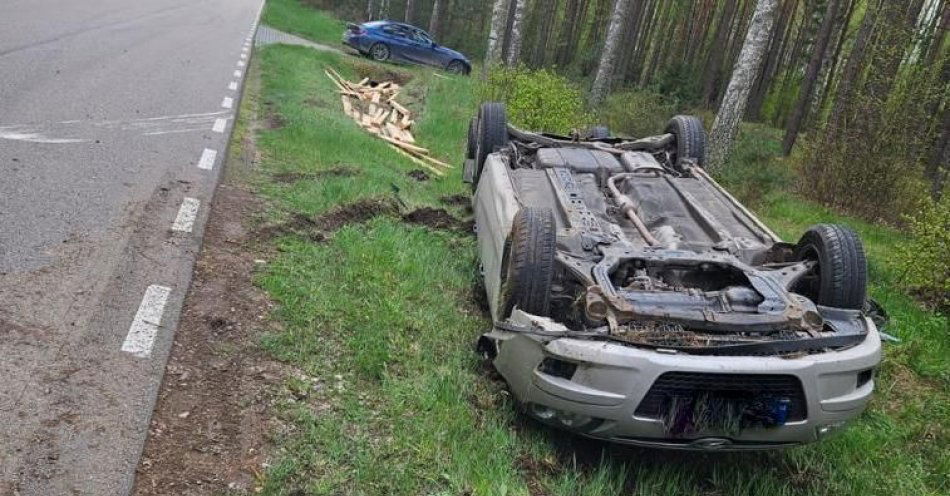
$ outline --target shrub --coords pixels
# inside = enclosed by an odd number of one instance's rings
[[[610,94],[598,114],[599,121],[610,128],[612,132],[638,137],[654,135],[663,131],[667,122],[676,112],[676,107],[660,94],[646,90],[624,90]]]
[[[755,208],[765,203],[770,195],[785,190],[794,183],[794,175],[785,161],[781,160],[781,132],[770,126],[750,123],[743,123],[736,141],[735,148],[727,164],[714,172],[717,179],[733,194],[743,202]]]
[[[931,201],[925,202],[916,214],[907,218],[908,225],[911,237],[898,246],[896,259],[903,272],[902,282],[931,305],[945,310],[950,309],[950,196],[946,196],[939,203]]]
[[[585,103],[580,88],[565,78],[545,69],[531,70],[521,67],[513,69],[499,67],[492,70],[488,80],[479,85],[478,91],[479,101],[503,101],[506,105],[509,120],[514,124],[530,130],[543,131],[555,133],[567,133],[573,129],[587,127],[592,120],[585,110]]]

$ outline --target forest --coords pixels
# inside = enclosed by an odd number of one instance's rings
[[[304,0],[347,20],[399,19],[428,29],[434,38],[482,63],[481,76],[496,79],[552,77],[567,80],[583,103],[562,97],[557,102],[520,102],[528,113],[567,111],[576,122],[583,115],[610,125],[614,131],[630,133],[656,131],[642,128],[673,112],[702,114],[711,133],[710,160],[713,169],[726,169],[740,119],[781,130],[783,165],[794,174],[797,192],[810,200],[876,222],[920,228],[938,238],[930,249],[946,255],[950,206],[945,194],[948,173],[950,50],[950,1],[938,0]],[[949,275],[939,269],[934,282],[943,293]],[[562,93],[542,84],[539,98]]]

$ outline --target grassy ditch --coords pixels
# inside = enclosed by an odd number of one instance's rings
[[[736,494],[944,494],[950,486],[947,444],[948,406],[945,319],[922,311],[888,283],[891,273],[885,260],[895,232],[843,218],[863,233],[873,262],[874,294],[888,305],[904,343],[888,347],[877,396],[870,411],[841,436],[820,444],[781,452],[740,455],[672,453],[615,447],[576,439],[539,427],[517,415],[502,386],[472,352],[473,339],[489,324],[474,302],[473,285],[476,267],[474,238],[463,230],[469,214],[455,195],[466,195],[457,168],[446,178],[415,179],[416,166],[361,130],[341,111],[339,98],[322,70],[329,65],[353,80],[366,75],[408,78],[404,98],[419,116],[416,134],[420,142],[451,163],[460,163],[467,121],[474,104],[470,79],[443,78],[421,69],[403,70],[302,48],[277,46],[264,49],[255,60],[262,73],[261,93],[256,99],[262,120],[256,134],[261,160],[260,174],[250,180],[271,207],[263,214],[259,239],[276,253],[257,280],[279,306],[272,316],[279,331],[266,337],[264,348],[301,372],[288,380],[278,410],[284,428],[276,433],[277,457],[261,480],[263,494],[493,495]],[[793,238],[809,223],[834,219],[834,215],[786,195],[764,203],[763,215],[784,235]]]
[[[333,46],[339,45],[346,23],[324,12],[303,4],[301,0],[268,0],[262,19],[262,24],[272,26],[286,32],[298,35],[311,40]]]

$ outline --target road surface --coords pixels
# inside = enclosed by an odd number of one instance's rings
[[[183,300],[227,144],[263,0],[4,0],[0,6],[0,495],[123,495],[129,492]]]

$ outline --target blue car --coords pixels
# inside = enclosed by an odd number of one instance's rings
[[[391,21],[373,21],[358,25],[350,23],[343,35],[343,43],[377,61],[388,61],[418,64],[438,67],[452,73],[467,74],[471,71],[471,64],[467,57],[456,51],[439,45],[423,30],[407,24]]]

